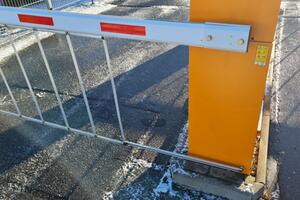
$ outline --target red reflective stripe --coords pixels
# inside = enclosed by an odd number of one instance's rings
[[[102,22],[100,23],[101,31],[104,32],[108,32],[124,34],[137,35],[142,36],[146,36],[146,27],[144,26],[128,25],[120,24],[106,23]]]
[[[49,17],[41,16],[36,16],[30,15],[18,14],[19,21],[25,23],[37,24],[44,25],[54,26],[53,18]]]

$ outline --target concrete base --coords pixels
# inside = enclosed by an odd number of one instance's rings
[[[262,197],[264,193],[264,185],[261,183],[255,182],[255,178],[250,176],[246,177],[240,174],[219,169],[207,167],[208,166],[203,166],[199,167],[193,169],[199,169],[203,172],[207,169],[206,173],[193,172],[192,174],[173,172],[173,179],[174,183],[182,186],[190,188],[195,190],[200,191],[227,198],[231,200],[256,200]]]
[[[267,175],[265,187],[265,196],[267,199],[271,199],[272,192],[276,190],[277,185],[278,181],[278,177],[279,169],[277,160],[270,156],[268,159],[267,164]]]

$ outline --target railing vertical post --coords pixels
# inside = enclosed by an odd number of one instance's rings
[[[78,62],[76,57],[73,45],[69,34],[67,33],[66,32],[66,37],[68,45],[71,55],[76,72],[80,87],[83,97],[84,102],[85,104],[89,119],[92,129],[93,133],[96,134],[96,130],[92,114],[90,109],[88,100],[86,92],[82,78],[79,68]]]
[[[53,10],[53,7],[52,0],[45,0],[48,8],[49,10]]]
[[[121,117],[119,106],[118,98],[116,88],[111,66],[109,52],[108,53],[108,48],[106,40],[103,37],[103,44],[105,52],[106,59],[109,72],[109,74],[111,82],[113,94],[115,104],[117,115],[119,126],[121,134],[122,141],[125,142],[126,140],[123,126],[122,122]]]
[[[38,112],[40,118],[44,123],[44,119],[38,102],[36,96],[34,92],[31,84],[26,71],[20,56],[16,47],[14,43],[11,35],[9,33],[9,40],[15,54],[20,67],[24,77],[30,93],[33,101]]]
[[[40,39],[37,32],[36,31],[34,32],[36,40],[38,44],[42,57],[44,61],[44,63],[46,67],[50,80],[51,83],[58,102],[59,107],[63,118],[64,122],[68,129],[70,128],[65,111],[64,110],[61,98],[60,98],[58,90],[54,79],[53,74],[48,61],[43,47]]]

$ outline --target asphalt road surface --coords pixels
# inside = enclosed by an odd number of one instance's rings
[[[278,36],[276,45],[275,72],[275,86],[273,96],[273,114],[271,136],[270,149],[271,155],[278,159],[280,164],[279,171],[279,179],[280,199],[285,200],[296,200],[300,199],[300,146],[300,95],[299,91],[300,85],[300,48],[300,0],[295,0],[293,1],[282,1],[280,23],[278,30]]]
[[[135,150],[131,148],[112,144],[98,139],[81,136],[0,115],[0,199],[112,199],[165,199],[202,198],[218,199],[201,193],[182,189],[164,189],[163,193],[159,192],[161,180],[168,170],[170,158],[152,153]],[[174,150],[178,135],[187,121],[187,80],[188,48],[183,46],[108,38],[108,45],[120,102],[120,107],[126,136],[129,140],[142,143],[169,150]],[[121,138],[105,59],[102,40],[71,36],[87,92],[90,105],[96,126],[97,134],[113,138]],[[64,35],[54,35],[43,40],[42,42],[57,84],[69,122],[72,127],[84,130],[91,130],[74,67]],[[116,15],[152,19],[164,19],[182,21],[186,21],[189,13],[189,2],[184,0],[160,1],[114,0],[106,4],[101,1],[101,10],[106,10],[100,14]],[[36,43],[20,51],[20,56],[27,71],[42,110],[44,118],[48,121],[64,124],[40,53]],[[22,75],[15,56],[11,56],[0,63],[21,109],[25,115],[39,118],[31,98],[26,83]],[[2,80],[0,84],[0,101],[1,109],[15,111]],[[82,5],[87,9],[93,5]],[[21,49],[21,44],[17,42],[17,48]]]
[[[0,115],[0,199],[112,199],[182,199],[219,199],[205,194],[180,188],[167,189],[162,193],[156,194],[156,190],[169,168],[169,158],[144,151],[138,151],[128,147],[115,145],[96,139],[76,135]],[[166,44],[114,39],[109,38],[108,43],[120,101],[122,117],[126,136],[131,140],[167,149],[173,150],[180,132],[187,120],[187,77],[188,47]],[[280,161],[279,184],[281,199],[286,200],[300,199],[300,102],[300,65],[299,52],[300,42],[299,0],[283,2],[276,48],[275,71],[275,88],[273,96],[273,113],[270,148],[271,154]],[[89,99],[98,134],[118,139],[120,134],[102,44],[100,40],[72,36],[72,38]],[[64,35],[54,35],[42,41],[71,126],[85,130],[91,130],[85,109],[78,82]],[[124,0],[113,0],[101,5],[102,14],[116,15],[150,19],[161,19],[187,21],[189,12],[189,1],[185,0],[152,1]],[[19,52],[21,56],[46,120],[64,124],[38,47],[35,43]],[[11,56],[0,63],[24,115],[38,117],[25,82],[15,57]],[[3,83],[0,78],[0,109],[15,110]],[[92,8],[90,4],[81,7]],[[17,47],[21,49],[19,42]]]

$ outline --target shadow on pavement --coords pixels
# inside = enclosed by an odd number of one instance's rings
[[[144,141],[149,144],[171,150],[176,143],[178,133],[187,119],[187,72],[188,54],[187,47],[179,46],[158,56],[115,78],[117,86],[125,132],[129,140],[137,142],[145,132],[150,132],[148,141]],[[93,185],[90,180],[97,184],[98,192],[100,186],[109,182],[113,173],[123,164],[124,160],[131,152],[131,148],[113,145],[101,141],[97,141],[93,138],[86,138],[79,135],[67,148],[35,182],[27,191],[41,191],[43,195],[62,198],[69,196],[79,188],[85,186],[81,193]],[[45,127],[28,122],[22,122],[12,119],[11,124],[18,124],[9,128],[0,134],[0,173],[2,174],[18,165],[66,136],[66,132]],[[119,133],[117,120],[111,88],[110,81],[106,82],[87,91],[88,97],[98,134],[114,138],[119,138]],[[73,128],[89,130],[89,122],[85,112],[81,95],[77,95],[63,103],[67,113],[72,112],[68,119],[72,122]],[[62,120],[53,119],[60,113],[57,105],[42,114],[61,124]],[[102,172],[97,175],[93,175],[97,166],[101,166]],[[110,94],[103,98],[101,94]],[[73,107],[78,107],[74,112]]]

